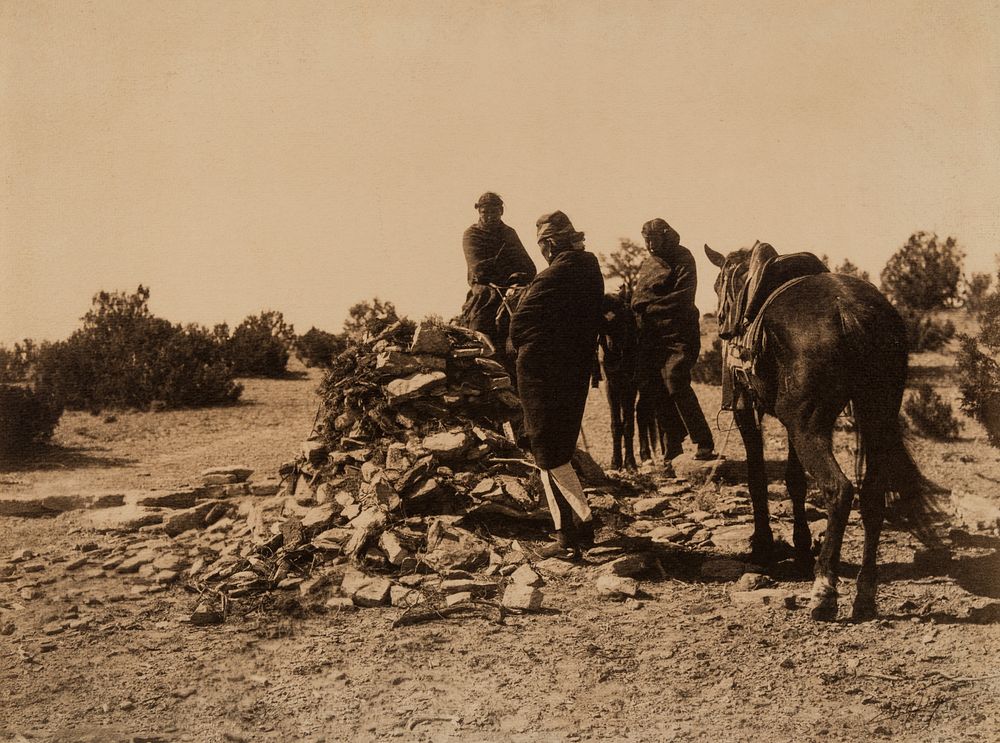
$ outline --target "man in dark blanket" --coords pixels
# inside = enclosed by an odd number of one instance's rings
[[[657,218],[644,224],[642,230],[649,254],[640,268],[631,304],[640,328],[640,384],[656,388],[662,400],[660,413],[665,429],[665,468],[669,474],[673,469],[670,460],[682,453],[682,441],[686,432],[697,446],[696,459],[715,459],[713,436],[691,385],[691,370],[698,358],[700,347],[699,314],[694,302],[697,284],[696,265],[691,252],[679,243],[679,234],[662,219]]]
[[[474,204],[479,214],[479,221],[467,229],[463,236],[463,249],[467,265],[467,275],[470,288],[462,312],[465,327],[484,333],[494,345],[497,360],[513,371],[513,362],[507,355],[509,317],[505,312],[498,323],[497,316],[502,304],[501,292],[489,285],[504,287],[527,284],[536,276],[536,267],[513,229],[501,221],[503,202],[499,195],[487,191]]]
[[[579,480],[570,464],[580,431],[597,343],[604,287],[603,279],[597,258],[584,250],[584,234],[576,231],[566,214],[558,211],[540,217],[537,223],[538,244],[549,266],[534,279],[524,294],[512,318],[511,339],[516,351],[516,368],[526,430],[536,465],[540,468],[542,481],[560,545],[579,553],[580,547],[594,542],[591,512]]]

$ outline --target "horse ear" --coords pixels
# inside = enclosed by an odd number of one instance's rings
[[[724,267],[725,261],[725,256],[712,249],[705,243],[704,248],[706,255],[712,264],[720,268]]]

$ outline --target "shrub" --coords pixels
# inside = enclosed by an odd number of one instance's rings
[[[954,323],[950,320],[939,321],[931,315],[918,312],[904,306],[897,307],[906,327],[909,350],[916,352],[931,352],[940,350],[954,337],[956,330]]]
[[[977,338],[963,334],[959,336],[960,346],[956,364],[959,377],[959,387],[962,394],[962,409],[985,427],[990,442],[993,446],[1000,447],[1000,366],[995,359],[1000,351],[1000,295],[994,293],[984,302],[984,309],[979,318],[980,330]]]
[[[964,255],[953,236],[940,241],[937,235],[920,231],[911,235],[906,244],[891,257],[881,274],[881,288],[894,304],[908,307],[920,313],[949,306],[958,299]]]
[[[253,376],[278,377],[284,375],[290,354],[290,348],[294,340],[294,330],[292,326],[285,323],[281,312],[273,311],[264,311],[259,314],[246,317],[230,336],[223,338],[227,357],[236,375]],[[226,330],[225,326],[218,326],[216,332],[223,335]]]
[[[304,334],[297,337],[294,344],[296,355],[307,367],[316,367],[329,368],[332,364],[334,357],[346,348],[347,341],[345,336],[333,334],[313,327]]]
[[[29,339],[24,339],[23,344],[15,343],[12,350],[0,345],[0,383],[10,383],[27,381],[31,360],[37,349],[35,343]]]
[[[94,297],[92,309],[83,317],[83,326],[63,342],[44,344],[39,350],[32,370],[36,389],[69,408],[98,410],[105,407],[126,407],[146,409],[155,401],[166,407],[188,407],[231,403],[239,397],[242,387],[233,381],[233,372],[217,336],[196,324],[183,327],[152,315],[148,308],[149,289],[140,285],[134,294],[101,292]]]
[[[376,297],[369,301],[359,302],[349,308],[347,318],[344,323],[344,332],[351,338],[361,340],[366,334],[375,335],[400,319],[394,304],[389,301],[383,301]]]
[[[985,273],[973,273],[971,277],[964,280],[963,293],[963,306],[969,312],[975,314],[981,312],[985,309],[986,303],[990,295],[990,290],[992,282],[992,275]]]
[[[7,460],[30,451],[33,447],[46,443],[51,437],[62,413],[62,406],[51,396],[20,385],[2,384],[0,388],[0,460]]]
[[[954,417],[952,405],[944,401],[931,385],[925,383],[918,386],[915,392],[911,393],[904,403],[904,411],[909,418],[915,430],[923,436],[943,440],[953,439],[957,437],[960,429],[960,422]]]
[[[715,336],[711,347],[702,353],[700,357],[693,367],[691,373],[692,380],[700,383],[718,386],[722,384],[722,340]]]

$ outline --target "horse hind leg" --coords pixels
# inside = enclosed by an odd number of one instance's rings
[[[857,591],[852,610],[852,620],[860,622],[874,619],[877,614],[876,599],[878,570],[877,565],[877,553],[884,520],[886,485],[882,476],[882,457],[875,455],[870,461],[869,468],[861,485],[860,500],[860,510],[864,531],[864,546],[861,566],[856,583]]]
[[[828,432],[797,431],[790,436],[799,458],[806,470],[816,479],[826,498],[828,514],[828,525],[818,560],[810,604],[811,615],[814,620],[831,621],[836,620],[838,604],[837,584],[842,543],[854,495],[854,488],[839,466],[832,452],[832,430]]]

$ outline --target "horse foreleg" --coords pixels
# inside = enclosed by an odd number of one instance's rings
[[[652,459],[651,446],[652,439],[654,434],[651,430],[652,421],[652,411],[649,404],[650,400],[648,394],[641,391],[638,396],[638,401],[635,408],[635,412],[638,426],[639,447],[640,461],[648,461]]]
[[[635,419],[635,408],[637,392],[634,385],[626,385],[622,391],[621,408],[623,419],[624,457],[624,463],[626,468],[634,470],[637,466],[634,453]]]
[[[818,561],[810,605],[812,619],[832,622],[837,616],[837,584],[842,542],[853,500],[854,488],[839,466],[832,452],[832,432],[820,433],[808,431],[790,432],[798,457],[808,472],[817,480],[826,498],[828,514],[828,522],[825,536]]]
[[[622,438],[623,428],[619,382],[605,371],[606,382],[605,386],[607,400],[610,412],[613,451],[611,461],[611,468],[617,470],[622,468]]]
[[[805,572],[811,573],[814,562],[811,548],[812,544],[812,539],[805,512],[806,479],[804,470],[789,436],[788,449],[788,455],[785,472],[785,480],[787,492],[792,504],[793,516],[793,542],[795,550],[795,560],[798,566]]]
[[[767,493],[767,486],[762,433],[757,423],[752,404],[745,394],[740,396],[734,411],[734,417],[742,437],[746,454],[748,477],[748,487],[753,508],[754,524],[754,532],[751,541],[751,560],[762,564],[770,561],[773,551],[773,534],[770,526]]]

